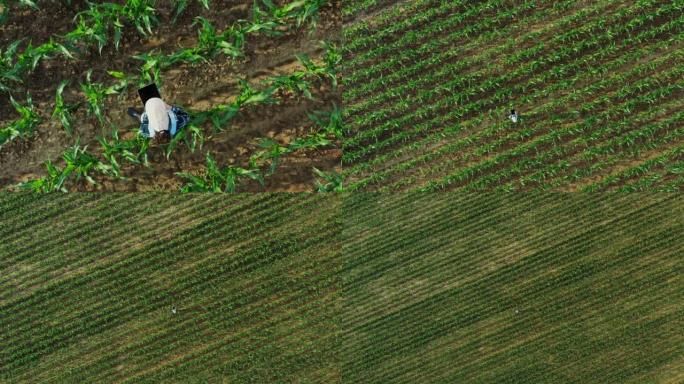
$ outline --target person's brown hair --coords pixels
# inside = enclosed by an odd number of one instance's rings
[[[170,132],[167,130],[162,130],[164,131],[156,132],[154,138],[154,139],[157,144],[168,144],[171,138]]]

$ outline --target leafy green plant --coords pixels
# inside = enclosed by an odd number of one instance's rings
[[[280,20],[276,18],[274,19],[267,11],[263,11],[259,6],[257,0],[254,0],[252,10],[252,19],[249,21],[243,21],[246,25],[243,29],[245,33],[261,33],[270,36],[279,36],[283,34],[283,32],[277,29],[282,25]]]
[[[123,99],[126,95],[125,91],[128,87],[134,80],[132,77],[128,76],[124,73],[119,71],[107,71],[108,74],[118,80],[118,82],[109,86],[105,90],[105,94],[110,95],[117,94],[119,99],[119,100]]]
[[[324,172],[320,170],[315,167],[313,167],[314,174],[320,178],[316,182],[318,192],[340,192],[344,191],[343,181],[344,183],[344,177],[338,173],[334,171],[330,172]]]
[[[28,181],[19,185],[20,189],[27,189],[36,192],[53,192],[58,191],[67,192],[65,184],[71,177],[75,176],[77,181],[84,179],[92,185],[97,184],[90,174],[98,172],[108,175],[113,175],[113,170],[110,166],[103,163],[95,156],[87,152],[87,146],[81,147],[78,143],[68,149],[61,155],[65,163],[65,168],[60,168],[56,166],[49,160],[44,163],[47,171],[47,175],[39,179]]]
[[[88,115],[95,115],[99,122],[103,125],[105,124],[106,118],[103,111],[103,103],[107,95],[107,88],[101,83],[93,83],[91,79],[92,73],[92,68],[86,72],[86,82],[81,84],[81,88],[85,95],[87,103],[87,109]]]
[[[264,179],[258,169],[248,169],[229,166],[221,170],[208,152],[206,155],[206,170],[204,175],[200,176],[188,173],[178,172],[176,175],[188,181],[181,189],[181,193],[196,192],[225,192],[232,193],[236,191],[238,181],[241,179],[253,179],[264,185]]]
[[[333,89],[337,89],[338,84],[337,77],[337,69],[341,62],[343,58],[341,50],[338,46],[331,42],[323,41],[322,43],[325,53],[323,58],[327,71],[327,75],[331,80]]]
[[[156,13],[154,6],[155,0],[127,0],[123,8],[122,12],[129,21],[134,25],[141,35],[145,36],[152,33],[152,25],[158,23],[155,13]]]
[[[269,163],[268,176],[274,173],[279,163],[281,156],[290,152],[290,149],[286,146],[284,146],[272,139],[268,138],[260,138],[258,145],[261,150],[255,152],[250,158],[250,165],[252,168],[256,168],[267,162]]]
[[[328,134],[333,136],[338,139],[342,139],[346,130],[343,119],[341,110],[337,106],[337,104],[333,102],[333,106],[331,111],[317,111],[306,115]]]
[[[10,81],[18,83],[23,82],[19,76],[20,68],[15,65],[15,57],[18,47],[22,41],[21,39],[15,41],[6,48],[4,52],[0,48],[0,91],[6,92],[10,90],[11,88],[9,84]]]
[[[149,167],[147,155],[150,140],[144,137],[138,133],[135,138],[127,140],[120,140],[117,129],[113,129],[111,141],[103,137],[98,139],[102,150],[102,155],[107,161],[113,175],[120,178],[121,176],[121,166],[120,161],[126,161],[133,164],[142,164]]]
[[[143,65],[140,68],[140,75],[138,85],[141,86],[152,82],[156,82],[160,86],[164,83],[161,75],[161,71],[171,65],[171,60],[173,58],[154,51],[151,52],[132,56],[132,58],[143,61]]]
[[[198,144],[201,151],[205,138],[202,129],[198,125],[193,122],[191,122],[173,137],[167,146],[165,150],[166,159],[168,160],[174,150],[180,142],[184,142],[193,154],[196,149]]]
[[[0,128],[0,147],[7,142],[19,137],[25,137],[31,134],[42,120],[40,116],[35,109],[29,94],[27,97],[26,105],[19,104],[14,98],[10,96],[11,103],[15,109],[22,117],[14,121],[4,128]]]
[[[278,101],[272,97],[275,91],[275,87],[270,87],[263,90],[259,90],[250,85],[247,81],[243,79],[238,80],[240,87],[240,93],[234,104],[238,109],[245,105],[256,104],[274,104]]]
[[[314,77],[319,79],[326,78],[326,77],[330,79],[333,85],[333,89],[337,87],[337,81],[335,69],[327,66],[320,66],[313,62],[309,56],[305,54],[298,54],[300,55],[295,55],[304,68],[304,75]]]
[[[288,91],[294,94],[301,94],[310,100],[313,99],[310,89],[310,83],[304,78],[305,74],[301,72],[295,72],[295,73],[288,75],[275,76],[270,79],[272,85],[278,88],[283,91]]]
[[[65,87],[69,82],[69,80],[63,80],[59,85],[56,91],[55,100],[55,107],[52,114],[51,119],[58,118],[68,135],[72,135],[73,131],[73,128],[71,124],[72,119],[71,114],[73,112],[79,107],[80,103],[66,104],[63,98],[63,92]]]
[[[69,49],[65,46],[56,42],[51,38],[49,42],[34,47],[30,42],[23,52],[18,55],[16,65],[21,72],[27,70],[34,71],[39,61],[51,58],[54,53],[61,53],[66,58],[72,59],[74,58]]]

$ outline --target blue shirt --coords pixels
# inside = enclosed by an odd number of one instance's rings
[[[167,129],[172,137],[179,131],[186,126],[189,121],[189,115],[185,111],[180,108],[174,106],[168,111],[169,117],[169,125]],[[141,122],[140,131],[142,135],[149,138],[150,137],[149,126],[149,119],[145,111],[141,116]]]

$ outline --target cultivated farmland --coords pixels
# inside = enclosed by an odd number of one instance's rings
[[[678,194],[393,194],[240,194],[236,196],[110,193],[41,195],[0,194],[0,341],[0,382],[7,383],[41,382],[174,383],[197,382],[264,383],[588,383],[681,383],[684,378],[684,320],[684,240],[684,197]]]
[[[339,62],[339,6],[336,1],[320,0],[289,1],[131,0],[108,2],[90,2],[79,0],[10,1],[0,1],[0,187],[23,188],[38,191],[228,191],[309,191],[317,189],[317,179],[323,185],[339,171],[341,124],[336,69]],[[158,84],[165,101],[189,111],[192,122],[169,144],[154,143],[137,134],[138,124],[125,113],[128,106],[142,107],[136,89],[153,81]]]
[[[228,197],[202,195],[116,194],[0,195],[0,231],[6,240],[0,246],[0,383],[66,383],[81,382],[156,383],[225,382],[236,383],[311,382],[330,383],[339,381],[337,283],[339,214],[339,202],[319,194],[259,194]]]
[[[350,0],[344,4],[343,100],[349,131],[343,142],[344,175],[351,190],[525,190],[529,189],[602,191],[681,190],[684,185],[684,93],[684,0],[600,1],[554,0],[418,1]],[[506,119],[511,108],[521,115],[517,124]]]
[[[684,277],[684,196],[677,194],[477,194],[442,194],[356,194],[344,200],[343,269],[343,380],[352,383],[684,383]]]

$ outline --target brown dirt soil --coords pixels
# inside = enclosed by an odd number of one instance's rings
[[[92,152],[99,153],[98,137],[111,132],[99,125],[95,118],[86,116],[85,106],[73,113],[75,137],[69,137],[58,122],[50,120],[56,87],[64,79],[71,80],[64,93],[67,104],[86,100],[79,87],[89,69],[93,69],[93,80],[109,85],[115,82],[105,71],[114,70],[136,75],[141,62],[131,57],[156,48],[167,54],[196,44],[197,33],[192,24],[194,16],[204,16],[220,31],[239,19],[249,19],[252,1],[242,0],[212,1],[210,12],[192,1],[176,24],[172,26],[173,8],[165,2],[159,2],[159,24],[148,37],[141,36],[130,24],[125,27],[119,52],[109,43],[99,55],[96,48],[83,53],[74,61],[65,61],[60,57],[42,61],[34,72],[24,76],[24,83],[11,93],[22,104],[28,91],[43,120],[31,138],[14,140],[0,148],[0,188],[41,176],[45,173],[43,163],[49,159],[60,164],[61,152],[78,141]],[[183,182],[174,172],[200,173],[204,169],[206,152],[210,152],[220,166],[233,165],[246,166],[259,138],[269,136],[283,143],[312,130],[313,124],[306,115],[310,112],[329,108],[333,101],[339,103],[339,92],[331,90],[327,84],[320,83],[312,91],[315,100],[280,98],[280,105],[268,106],[261,105],[238,114],[227,129],[217,134],[211,134],[211,128],[205,127],[206,140],[202,149],[192,153],[182,144],[174,152],[169,162],[164,158],[162,148],[153,145],[148,152],[151,167],[123,166],[124,180],[97,178],[98,185],[93,186],[80,182],[69,186],[70,190],[91,191],[143,191],[152,190],[177,191]],[[233,61],[221,55],[203,67],[186,65],[176,66],[163,73],[162,94],[167,102],[190,111],[201,111],[236,97],[236,79],[246,77],[252,84],[270,75],[288,73],[299,66],[294,54],[306,53],[315,59],[322,53],[319,40],[339,41],[341,18],[339,1],[334,1],[320,11],[317,29],[313,32],[303,29],[276,38],[251,36],[247,39],[244,59]],[[86,6],[83,1],[74,1],[71,8],[66,9],[48,1],[38,2],[42,11],[28,10],[12,14],[0,28],[0,47],[4,47],[32,28],[31,39],[35,45],[47,42],[52,35],[63,35],[74,28],[72,17]],[[340,149],[329,149],[296,153],[283,158],[275,174],[268,178],[265,187],[250,183],[240,184],[239,191],[312,191],[316,182],[311,168],[340,171]],[[136,91],[133,86],[120,98],[112,96],[105,102],[105,113],[124,139],[133,136],[139,127],[124,111],[131,105],[141,109]],[[0,97],[0,126],[4,126],[18,117],[9,102],[9,95],[3,93]],[[34,30],[32,25],[46,26]],[[26,45],[26,41],[20,47],[20,53]]]

